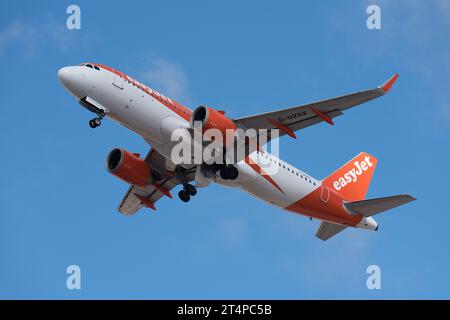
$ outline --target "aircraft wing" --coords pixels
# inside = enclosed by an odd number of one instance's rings
[[[330,124],[334,124],[332,119],[343,114],[344,111],[348,109],[369,101],[384,95],[389,91],[398,77],[397,73],[382,85],[374,89],[354,93],[330,99],[307,104],[246,117],[234,119],[238,126],[250,129],[279,129],[279,136],[287,134],[296,139],[294,131],[299,130],[324,121]]]
[[[167,159],[155,150],[153,148],[144,159],[152,168],[158,178],[150,184],[145,187],[140,187],[131,185],[125,195],[118,208],[119,212],[126,215],[132,215],[142,208],[147,207],[156,210],[155,204],[160,198],[165,197],[172,198],[170,191],[181,182],[176,178],[174,173],[167,170]],[[192,167],[184,172],[185,177],[188,182],[195,179],[195,166]]]
[[[324,221],[323,220],[319,228],[316,233],[316,237],[324,241],[325,241],[334,236],[338,233],[342,231],[348,227],[345,226],[336,224]]]

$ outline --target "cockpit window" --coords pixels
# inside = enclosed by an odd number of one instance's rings
[[[85,66],[91,68],[92,68],[94,67],[90,64],[86,64]]]
[[[100,68],[98,66],[94,66],[94,69],[100,71]]]

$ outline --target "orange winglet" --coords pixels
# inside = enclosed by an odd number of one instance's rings
[[[284,125],[278,121],[270,118],[266,118],[266,119],[280,130],[287,134],[293,138],[296,139],[297,137],[295,133],[289,128]]]
[[[136,194],[135,194],[138,199],[140,200],[143,205],[156,211],[156,209],[154,203],[148,199],[140,195]]]
[[[156,189],[163,194],[170,198],[174,198],[173,197],[170,191],[166,188],[156,183],[153,184],[153,185],[155,188]]]
[[[392,77],[381,86],[381,88],[384,92],[388,93],[398,78],[399,76],[399,74],[396,74]]]
[[[319,110],[312,108],[311,109],[312,111],[323,120],[331,125],[334,125],[334,123],[330,117],[329,117],[325,114]]]

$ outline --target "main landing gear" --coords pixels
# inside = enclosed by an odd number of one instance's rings
[[[89,122],[89,126],[92,128],[95,128],[101,125],[101,122],[104,116],[105,116],[105,112],[103,111],[102,111],[98,113],[98,117],[95,118],[90,120]]]
[[[195,196],[197,194],[197,190],[196,187],[190,184],[187,184],[183,189],[179,191],[178,195],[181,201],[182,200],[183,202],[187,202],[189,201],[191,196]]]
[[[220,177],[224,180],[234,180],[238,177],[239,173],[236,167],[230,164],[229,164],[225,166],[219,171]]]
[[[177,178],[181,183],[183,185],[183,189],[179,191],[178,195],[181,201],[185,202],[189,202],[191,196],[195,196],[197,194],[197,190],[195,186],[191,184],[187,183],[185,176],[183,172],[183,168],[179,167],[175,167],[175,173]]]

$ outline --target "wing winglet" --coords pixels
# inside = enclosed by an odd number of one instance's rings
[[[379,87],[386,93],[388,93],[396,81],[399,77],[399,74],[396,74],[393,76],[388,80],[381,86]]]

